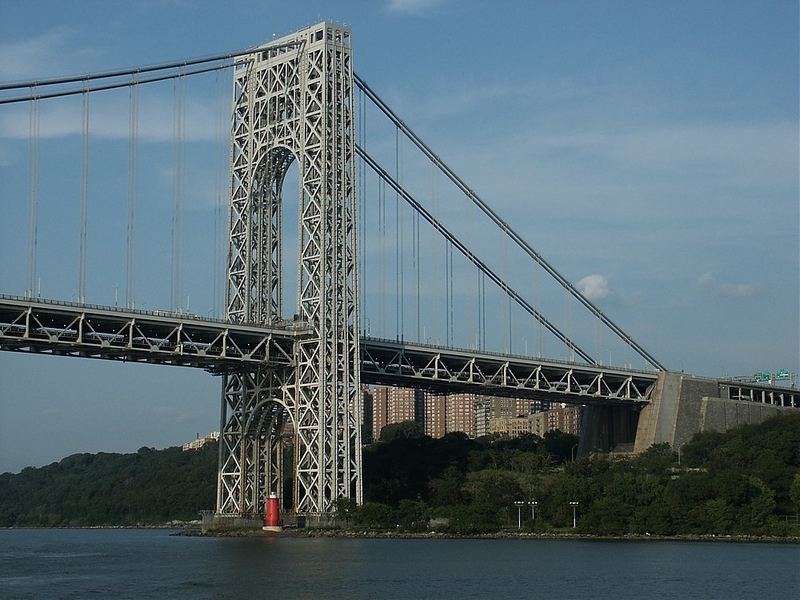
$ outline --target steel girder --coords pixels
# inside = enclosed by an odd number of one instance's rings
[[[285,368],[294,364],[294,348],[296,340],[305,333],[303,327],[296,324],[274,324],[269,327],[240,325],[175,313],[120,310],[109,307],[91,306],[7,296],[0,296],[0,350],[20,351],[202,368],[217,373],[265,368]]]
[[[218,505],[217,512],[245,514],[260,511],[254,481],[262,479],[261,467],[249,448],[254,442],[236,437],[253,436],[242,425],[264,394],[273,394],[289,411],[294,429],[294,509],[305,515],[331,514],[338,498],[362,499],[360,429],[357,423],[361,400],[358,340],[357,265],[353,84],[349,29],[323,22],[275,42],[277,46],[242,56],[243,62],[234,72],[234,94],[227,317],[234,322],[270,323],[281,317],[281,197],[284,176],[293,159],[299,162],[299,251],[297,312],[310,329],[294,346],[295,367],[292,374],[228,375],[224,384]],[[274,379],[269,385],[263,385],[263,379]]]
[[[648,403],[657,372],[635,372],[578,364],[562,363],[525,357],[513,357],[471,350],[462,350],[372,338],[362,338],[362,378],[365,382],[412,387],[425,387],[432,390],[518,397],[583,404],[623,402]]]

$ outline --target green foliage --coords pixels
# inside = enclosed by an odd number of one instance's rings
[[[199,450],[182,452],[180,448],[157,450],[144,447],[132,454],[76,454],[42,468],[25,468],[20,474],[0,473],[0,526],[74,526],[159,524],[172,520],[198,519],[198,510],[214,508],[217,456],[217,444],[208,444]]]
[[[392,442],[401,439],[416,439],[421,438],[425,435],[422,426],[418,423],[414,421],[404,421],[387,425],[382,428],[380,432],[380,441],[385,442]]]
[[[433,521],[437,529],[469,534],[517,527],[517,510],[513,502],[537,500],[536,521],[532,523],[528,503],[522,508],[523,528],[538,531],[572,527],[572,502],[578,502],[578,531],[597,534],[746,534],[800,535],[800,529],[792,518],[800,508],[800,415],[790,415],[723,433],[701,433],[682,449],[680,466],[672,448],[663,444],[628,459],[597,457],[569,460],[577,438],[554,431],[543,439],[532,435],[511,439],[489,436],[474,441],[459,433],[435,440],[421,434],[418,427],[406,424],[384,429],[383,441],[364,448],[364,490],[366,501],[360,508],[348,499],[337,502],[335,515],[350,527],[385,530],[423,531]],[[140,449],[134,454],[77,454],[42,468],[25,468],[19,474],[0,474],[0,526],[129,525],[195,519],[199,510],[214,507],[218,446],[210,444],[197,451]]]
[[[800,471],[794,475],[793,481],[791,485],[790,492],[790,497],[795,506],[796,510],[800,511]]]
[[[724,433],[701,433],[682,449],[680,466],[673,448],[666,444],[655,445],[638,456],[613,459],[598,457],[570,460],[578,438],[558,432],[548,433],[544,439],[531,435],[511,440],[494,436],[471,441],[464,436],[448,436],[438,441],[425,437],[399,436],[392,441],[371,446],[365,450],[365,496],[379,507],[370,503],[358,510],[366,513],[361,522],[373,527],[419,529],[423,514],[437,519],[436,529],[465,533],[476,533],[517,526],[516,501],[538,500],[536,523],[530,521],[529,504],[522,509],[524,528],[539,531],[554,528],[572,528],[572,502],[578,502],[578,531],[597,534],[651,533],[656,534],[800,534],[780,516],[793,514],[800,506],[800,418],[783,416],[756,426],[747,426]]]

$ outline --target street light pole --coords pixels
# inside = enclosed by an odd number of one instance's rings
[[[525,503],[522,501],[515,501],[514,503],[516,507],[517,505],[518,511],[518,529],[521,529],[521,509],[522,507]]]
[[[576,501],[570,501],[570,503],[568,503],[572,506],[573,512],[573,529],[577,528],[576,527],[576,511],[577,507],[580,503]]]
[[[538,501],[533,500],[528,502],[531,507],[531,517],[532,521],[535,521],[535,508],[538,504]]]

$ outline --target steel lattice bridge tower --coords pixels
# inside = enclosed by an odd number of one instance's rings
[[[294,365],[290,368],[267,368],[224,376],[217,513],[247,514],[260,511],[267,493],[280,491],[283,479],[281,432],[287,419],[294,433],[294,505],[299,514],[316,515],[332,512],[337,498],[351,498],[362,502],[360,427],[354,416],[361,412],[360,378],[353,71],[349,29],[324,23],[276,41],[276,47],[247,55],[234,72],[234,109],[227,299],[228,321],[266,325],[280,319],[282,308],[282,187],[289,165],[296,160],[299,168],[299,260],[297,276],[297,315],[310,331],[293,345]]]
[[[460,392],[582,404],[581,452],[609,449],[627,443],[639,452],[660,441],[680,446],[696,431],[718,430],[800,408],[800,391],[750,381],[705,379],[670,372],[601,311],[504,221],[417,136],[354,71],[350,29],[322,22],[255,49],[175,63],[75,77],[0,85],[0,91],[44,86],[27,96],[0,97],[0,105],[73,95],[91,92],[153,82],[226,68],[207,63],[235,60],[225,319],[208,319],[180,312],[148,311],[53,301],[33,298],[33,276],[26,297],[0,295],[0,350],[187,366],[223,376],[216,511],[218,518],[259,515],[269,494],[283,495],[283,481],[292,479],[291,510],[321,523],[334,512],[339,498],[362,503],[361,383],[407,386],[441,393]],[[359,312],[359,230],[356,192],[357,161],[375,174],[472,265],[582,362],[505,354],[360,335]],[[360,90],[423,155],[512,242],[596,319],[654,369],[647,371],[601,365],[471,250],[355,141],[355,91]],[[284,183],[289,166],[297,162],[299,180],[297,298],[282,298]],[[282,318],[293,299],[296,317],[289,323]],[[78,83],[82,88],[47,90],[49,86]],[[35,248],[29,251],[29,271],[35,273]],[[86,285],[82,243],[81,289]],[[147,74],[177,68],[177,75]],[[133,80],[121,83],[113,78],[127,75]]]

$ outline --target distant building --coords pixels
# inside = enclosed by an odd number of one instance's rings
[[[492,433],[491,424],[492,420],[504,417],[522,417],[546,410],[550,407],[550,403],[526,399],[487,396],[478,398],[476,405],[476,436],[480,437]]]
[[[424,417],[424,406],[423,391],[414,389],[384,386],[377,386],[371,390],[372,402],[372,411],[373,439],[379,439],[381,430],[387,425],[405,421],[416,421],[421,423]]]
[[[205,436],[201,438],[197,433],[197,439],[182,445],[182,451],[195,450],[201,448],[208,443],[218,441],[220,435],[218,431],[214,431]]]
[[[562,404],[554,408],[533,414],[517,416],[498,416],[490,419],[489,429],[490,433],[501,434],[512,438],[529,433],[542,437],[549,431],[559,430],[565,433],[580,435],[580,407]]]
[[[475,408],[476,412],[476,437],[482,437],[487,435],[490,433],[489,426],[492,415],[492,397],[480,397],[476,402]]]
[[[566,404],[560,404],[554,408],[534,415],[532,417],[531,433],[542,436],[549,431],[559,430],[562,432],[580,436],[580,407]]]
[[[373,392],[366,386],[362,386],[362,407],[359,424],[362,428],[366,425],[373,428],[373,421],[374,401]],[[363,444],[372,441],[369,439],[362,439]],[[362,435],[368,436],[370,432],[367,432]]]
[[[526,399],[482,396],[470,393],[443,394],[413,389],[387,386],[376,386],[371,388],[365,388],[363,405],[364,419],[372,423],[373,440],[379,439],[382,428],[393,423],[413,420],[422,426],[425,434],[433,438],[440,438],[451,432],[462,432],[472,438],[483,436],[493,432],[508,435],[518,435],[522,432],[530,431],[531,427],[526,418],[533,413],[549,408],[549,403]],[[512,419],[523,418],[519,423],[508,421],[499,421],[492,426],[493,421],[501,418]],[[564,420],[556,418],[558,425]],[[548,421],[542,427],[550,426]]]
[[[474,394],[462,393],[447,395],[445,402],[445,428],[447,433],[458,431],[466,433],[470,438],[476,438],[476,403],[479,397]]]
[[[526,415],[522,416],[501,416],[491,418],[489,429],[490,433],[497,434],[513,438],[519,437],[522,435],[531,433],[532,425],[532,415]]]
[[[447,399],[446,395],[424,392],[423,426],[425,434],[433,438],[442,438],[446,433],[446,401]]]
[[[384,386],[380,386],[372,389],[373,407],[372,424],[373,440],[379,439],[380,433],[383,427],[388,424],[388,392],[389,388]]]

